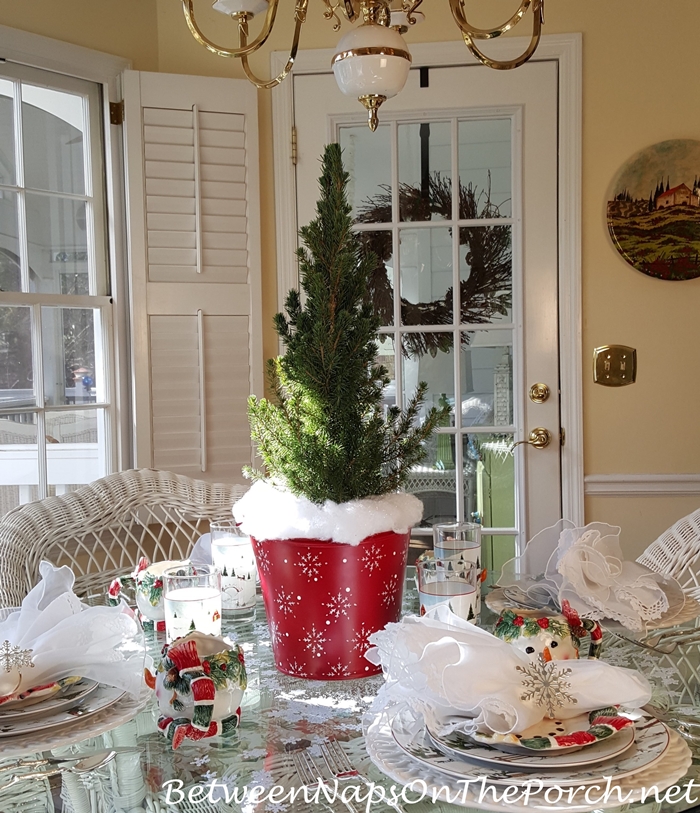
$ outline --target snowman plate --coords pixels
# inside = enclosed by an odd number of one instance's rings
[[[519,754],[537,752],[569,751],[578,750],[614,736],[626,729],[634,726],[634,722],[629,717],[619,714],[617,708],[610,707],[578,715],[565,720],[551,719],[547,718],[517,734],[477,733],[470,735],[470,739],[482,744],[486,744],[505,752]]]

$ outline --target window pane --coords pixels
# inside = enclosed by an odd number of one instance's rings
[[[0,191],[0,291],[21,291],[21,279],[20,250],[18,236],[17,203],[17,194],[9,191]]]
[[[365,124],[361,126],[344,127],[340,128],[340,141],[344,166],[350,177],[348,195],[356,221],[361,223],[388,222],[392,221],[391,178],[391,156],[390,127],[381,125],[373,134]]]
[[[22,84],[22,109],[25,167],[25,185],[30,188],[76,194],[85,194],[84,160],[83,146],[85,128],[83,96],[26,84]]]
[[[104,417],[103,410],[76,410],[76,411],[46,412],[48,484],[55,488],[55,493],[60,494],[74,490],[78,486],[94,481],[106,474],[104,455]]]
[[[449,333],[437,333],[425,332],[402,334],[402,343],[404,355],[402,360],[404,401],[404,406],[414,394],[418,383],[424,380],[428,385],[428,391],[419,415],[421,420],[433,406],[450,405],[452,414],[454,410],[454,360],[453,335]],[[452,425],[454,421],[449,419],[447,425]]]
[[[482,217],[510,217],[512,212],[511,201],[511,119],[483,120],[459,121],[460,220]]]
[[[13,83],[5,79],[0,79],[0,184],[11,185],[16,184],[15,169],[14,130],[14,116]]]
[[[408,325],[436,325],[453,324],[452,289],[453,280],[452,271],[452,238],[449,228],[430,228],[428,229],[401,229],[400,234],[400,261],[401,311],[402,323]]]
[[[100,335],[96,324],[100,316],[97,309],[42,307],[42,331],[45,399],[47,405],[84,404],[102,400],[102,360],[96,352],[95,337]]]
[[[399,205],[401,221],[426,221],[452,218],[451,163],[451,124],[447,122],[398,125],[399,160]]]
[[[508,345],[495,344],[508,331],[497,331],[495,337],[490,330],[470,333],[462,333],[462,345],[460,359],[461,366],[462,400],[461,405],[463,426],[489,425],[496,426],[511,426],[513,421],[512,348]]]
[[[36,414],[28,412],[16,414],[0,416],[0,516],[17,506],[38,499],[38,475]]]
[[[32,349],[31,342],[31,312],[29,307],[0,306],[0,406],[15,407],[35,404],[33,381]]]
[[[460,261],[460,296],[461,314],[460,319],[462,323],[480,324],[501,321],[512,322],[512,247],[510,226],[493,226],[491,227],[465,227],[459,229],[460,239],[459,255]]]
[[[370,277],[368,295],[376,314],[380,317],[382,326],[392,326],[394,322],[393,310],[394,306],[393,274],[394,268],[392,230],[379,230],[375,232],[361,232],[359,236],[364,249],[372,252],[376,255],[378,262]]]
[[[467,520],[477,519],[486,527],[509,528],[515,525],[515,479],[514,458],[512,452],[513,434],[479,434],[475,433],[463,436],[463,450],[465,473],[465,479],[468,472],[471,485],[464,488],[464,515]]]
[[[30,280],[30,291],[41,293],[74,293],[76,275],[81,277],[78,287],[82,293],[88,290],[88,249],[85,202],[52,196],[27,193],[26,202]],[[62,277],[67,274],[70,280],[67,286]]]

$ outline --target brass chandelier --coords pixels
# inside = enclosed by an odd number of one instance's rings
[[[412,59],[402,35],[425,16],[416,10],[424,0],[324,0],[324,18],[333,21],[333,30],[339,31],[342,23],[338,11],[351,23],[361,20],[360,25],[353,27],[339,42],[331,62],[338,86],[344,94],[356,96],[368,111],[368,124],[372,131],[377,129],[379,108],[383,102],[399,93],[405,85]],[[194,0],[182,0],[185,17],[191,33],[198,42],[217,56],[239,58],[246,76],[257,88],[270,89],[281,83],[291,71],[298,51],[301,29],[306,19],[308,0],[295,0],[294,29],[290,55],[283,69],[276,77],[266,80],[258,78],[251,69],[248,58],[265,44],[274,26],[280,0],[215,0],[213,9],[231,17],[238,28],[238,48],[225,48],[217,45],[203,34],[195,19]],[[452,14],[467,47],[479,62],[493,69],[508,70],[524,64],[534,53],[538,45],[544,20],[544,0],[522,0],[516,12],[502,25],[492,29],[477,28],[468,23],[465,15],[464,0],[449,0]],[[481,51],[475,42],[497,38],[513,28],[530,8],[533,16],[531,41],[525,51],[517,58],[505,61],[491,59]],[[266,15],[261,30],[253,40],[249,41],[249,22],[255,15]]]

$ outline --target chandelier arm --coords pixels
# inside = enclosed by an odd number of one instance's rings
[[[281,83],[291,71],[298,52],[301,28],[306,19],[306,11],[309,0],[297,0],[295,12],[295,26],[289,59],[280,73],[275,77],[267,81],[260,79],[252,72],[246,55],[241,56],[241,63],[247,79],[259,89],[272,89]],[[246,45],[248,30],[247,19],[243,18],[239,22],[239,35],[242,48]]]
[[[533,30],[531,40],[525,51],[515,59],[502,61],[493,59],[484,54],[475,44],[474,39],[479,37],[470,30],[465,31],[461,24],[462,20],[466,23],[462,14],[461,7],[464,0],[450,0],[450,4],[454,17],[460,28],[465,44],[478,61],[492,69],[505,70],[516,68],[526,63],[535,52],[540,40],[543,17],[543,0],[534,0],[533,9]]]
[[[492,39],[502,35],[517,25],[532,5],[534,17],[539,18],[539,26],[543,21],[543,0],[522,0],[518,9],[510,19],[502,25],[492,29],[482,29],[472,26],[466,19],[464,12],[464,0],[449,0],[453,16],[462,33],[466,33],[473,39]]]
[[[412,15],[424,0],[403,0],[403,9],[407,16],[406,18],[409,25],[415,25],[416,21],[416,17]]]
[[[272,30],[277,12],[279,0],[270,0],[263,27],[257,38],[247,45],[232,49],[228,49],[217,45],[204,35],[197,25],[194,15],[194,0],[182,0],[183,10],[188,27],[195,40],[217,56],[239,58],[252,54],[258,50],[267,40]]]

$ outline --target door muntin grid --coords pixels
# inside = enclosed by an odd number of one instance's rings
[[[403,405],[422,379],[430,384],[424,414],[431,406],[448,403],[452,414],[428,443],[426,459],[412,473],[408,488],[424,500],[424,521],[413,533],[430,535],[433,522],[476,519],[485,523],[484,532],[511,545],[517,534],[516,471],[510,448],[516,428],[517,324],[517,283],[513,255],[514,231],[519,225],[520,200],[512,200],[517,163],[515,115],[456,114],[419,121],[395,120],[382,125],[368,141],[365,124],[338,124],[338,134],[351,187],[356,226],[364,244],[378,255],[378,265],[373,275],[371,297],[381,317],[379,362],[388,368],[391,382],[385,394],[385,403]]]

